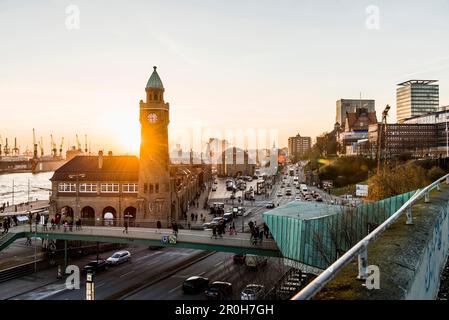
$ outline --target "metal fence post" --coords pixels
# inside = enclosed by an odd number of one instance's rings
[[[437,189],[437,191],[441,191],[440,184],[441,183],[437,183],[436,187]]]
[[[430,201],[430,199],[429,192],[426,192],[425,195],[425,203],[429,203]]]
[[[358,274],[357,279],[361,280],[365,280],[367,277],[367,246],[368,244],[366,240],[363,244],[363,247],[358,254]]]
[[[447,177],[446,178],[446,184],[449,184],[449,176]]]
[[[406,210],[406,216],[407,220],[406,221],[406,225],[413,225],[412,207],[411,205],[410,205]]]

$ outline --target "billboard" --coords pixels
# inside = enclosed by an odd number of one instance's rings
[[[368,185],[357,184],[356,187],[356,196],[361,197],[367,197],[368,195]]]

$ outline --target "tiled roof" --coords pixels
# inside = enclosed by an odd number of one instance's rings
[[[99,156],[76,156],[65,164],[56,170],[53,176],[50,180],[55,181],[63,181],[76,180],[76,178],[70,178],[69,175],[80,174],[85,174],[85,177],[79,177],[79,181],[138,181],[139,169],[139,159],[135,156],[108,156],[103,156],[103,164],[101,170],[99,167]]]

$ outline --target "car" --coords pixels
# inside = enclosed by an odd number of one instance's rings
[[[233,219],[233,213],[226,213],[223,215],[223,219],[225,223],[231,222]]]
[[[218,184],[218,181],[216,180],[214,180],[213,184]]]
[[[213,191],[217,191],[217,186],[213,185],[215,186],[212,186],[211,190]]]
[[[248,176],[247,179],[248,182],[250,182],[254,179],[250,176]]]
[[[282,197],[283,196],[282,192],[278,192],[277,195],[278,197]]]
[[[202,226],[202,227],[204,230],[211,229],[213,226],[211,222],[206,222],[208,223],[204,223]]]
[[[224,222],[224,219],[221,217],[216,217],[215,219],[214,217],[210,223],[210,227],[216,226],[222,222]]]
[[[184,293],[188,294],[192,294],[199,293],[206,289],[209,285],[209,279],[204,277],[198,276],[191,276],[184,281],[182,287]]]
[[[322,197],[317,197],[316,200],[318,202],[323,202],[323,201]]]
[[[108,265],[107,261],[103,259],[98,259],[100,260],[95,260],[90,262],[83,267],[83,272],[86,273],[95,273],[98,271],[108,270]]]
[[[205,292],[205,294],[208,299],[221,300],[230,300],[232,297],[232,284],[228,282],[216,281],[209,285]]]
[[[159,250],[165,247],[161,246],[155,246],[151,245],[150,244],[149,249],[155,251],[155,250]]]
[[[233,259],[234,263],[239,264],[244,264],[245,262],[245,258],[247,257],[243,254],[235,254],[233,257]]]
[[[265,287],[263,285],[253,284],[249,284],[242,290],[241,295],[241,300],[255,300],[262,299],[264,295],[264,291]]]
[[[301,198],[298,196],[296,196],[295,199],[295,201],[301,201]]]
[[[234,194],[233,193],[230,197],[231,200],[234,200],[236,198]]]
[[[266,208],[270,208],[270,209],[275,207],[275,204],[272,202],[270,202],[266,204]]]
[[[128,251],[120,251],[116,252],[110,257],[106,259],[107,263],[110,265],[117,265],[121,263],[129,261],[131,258],[131,253]]]

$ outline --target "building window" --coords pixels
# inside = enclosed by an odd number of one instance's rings
[[[58,191],[61,192],[76,192],[76,184],[74,183],[59,183],[58,187]]]
[[[153,193],[154,192],[153,189],[153,184],[150,184],[149,191],[149,193]]]
[[[137,193],[138,191],[138,184],[136,183],[129,183],[127,184],[123,184],[122,189],[123,192],[126,193]]]
[[[111,183],[102,183],[101,186],[101,192],[104,193],[118,193],[119,191],[119,184]]]
[[[80,192],[93,193],[97,192],[97,184],[91,183],[83,183],[81,184],[80,185]]]
[[[159,185],[157,182],[155,185],[155,193],[159,193]]]

